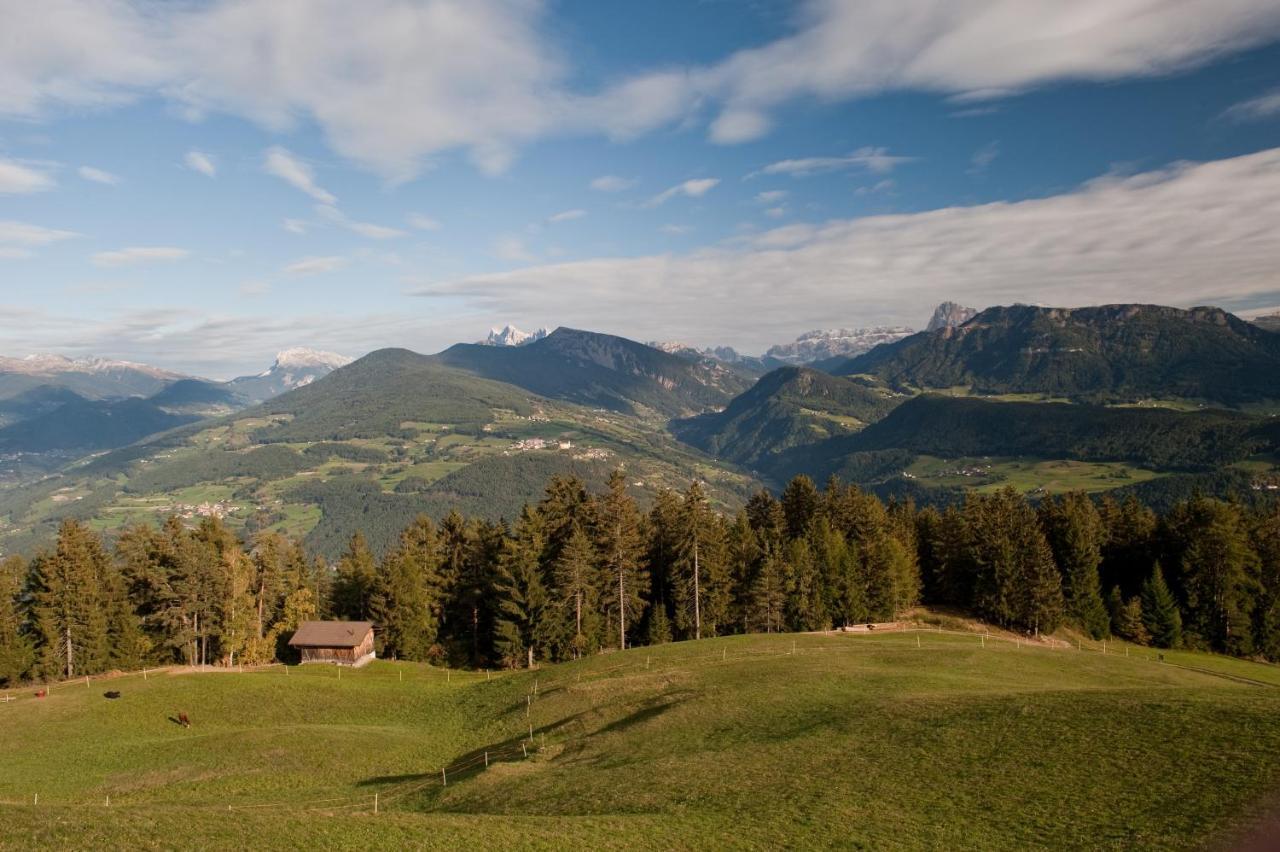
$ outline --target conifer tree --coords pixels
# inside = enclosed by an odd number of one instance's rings
[[[1214,649],[1234,654],[1247,654],[1253,652],[1251,613],[1258,560],[1250,546],[1240,510],[1237,506],[1205,498],[1198,498],[1191,501],[1173,520],[1181,525],[1179,532],[1187,543],[1181,554],[1181,573],[1191,629]]]
[[[548,594],[542,576],[539,558],[545,546],[541,516],[526,505],[513,537],[507,540],[498,563],[494,587],[498,602],[495,624],[494,648],[504,664],[512,668],[531,664],[546,651],[549,641],[550,627]]]
[[[554,591],[563,628],[557,632],[561,648],[560,657],[577,659],[596,650],[599,646],[598,580],[600,576],[595,549],[589,537],[580,528],[574,528],[553,567]]]
[[[749,605],[747,616],[747,629],[752,632],[763,632],[768,633],[781,632],[785,627],[784,620],[787,597],[785,582],[785,564],[776,552],[770,551],[763,556],[750,586]]]
[[[1102,559],[1102,521],[1091,500],[1081,492],[1073,492],[1056,499],[1050,498],[1041,503],[1039,514],[1042,526],[1063,579],[1066,614],[1096,640],[1109,634],[1109,617],[1102,598],[1098,569]]]
[[[98,536],[76,521],[68,519],[60,527],[55,551],[37,559],[32,567],[33,614],[39,646],[38,672],[44,678],[67,677],[103,671],[109,662],[110,648],[103,585],[111,570],[110,560]]]
[[[762,554],[760,543],[750,523],[747,513],[743,510],[738,512],[727,532],[727,550],[729,565],[729,579],[733,592],[730,604],[729,622],[737,631],[750,632],[753,618],[753,584],[761,566]]]
[[[808,476],[799,475],[790,480],[782,493],[781,504],[786,525],[786,534],[789,539],[794,540],[802,537],[807,533],[817,514],[819,505],[819,494],[814,483]]]
[[[359,621],[369,619],[371,611],[371,604],[377,581],[377,563],[362,533],[358,531],[351,538],[346,550],[337,563],[333,592],[333,610],[340,619]]]
[[[421,516],[401,534],[398,546],[383,559],[370,605],[373,620],[382,630],[377,634],[383,653],[403,659],[423,661],[433,657],[439,621],[442,584],[437,536],[433,522],[425,516]]]
[[[13,686],[27,675],[35,659],[34,650],[31,640],[26,631],[20,598],[27,571],[27,561],[19,556],[11,556],[0,562],[0,685]]]
[[[1255,649],[1266,658],[1274,662],[1280,660],[1280,506],[1258,513],[1251,525],[1252,547],[1258,557],[1259,570],[1254,615]]]
[[[1161,566],[1157,563],[1142,588],[1141,599],[1142,621],[1152,643],[1158,647],[1167,648],[1176,648],[1181,644],[1182,622],[1177,602],[1166,584]]]
[[[1121,637],[1138,644],[1149,644],[1151,639],[1143,620],[1143,612],[1140,598],[1136,596],[1131,598],[1121,606],[1115,632]]]
[[[718,625],[725,623],[728,614],[729,596],[722,530],[719,519],[711,510],[701,484],[694,482],[685,494],[680,513],[677,517],[676,550],[673,567],[674,583],[675,625],[684,635],[695,639],[716,634]]]
[[[634,499],[627,493],[625,476],[622,470],[614,470],[609,476],[606,492],[597,500],[594,515],[595,543],[603,571],[601,597],[605,619],[605,642],[612,645],[615,636],[619,650],[627,647],[629,630],[634,630],[644,613],[649,586],[649,577],[644,565],[644,546],[641,529],[641,517]]]
[[[786,553],[787,626],[794,631],[807,631],[830,629],[830,618],[826,605],[821,575],[807,535],[789,541]]]

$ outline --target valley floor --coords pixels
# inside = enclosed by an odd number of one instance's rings
[[[1202,848],[1248,828],[1280,780],[1280,668],[1186,652],[1158,659],[1150,649],[1051,648],[957,634],[911,631],[868,635],[744,636],[635,649],[527,672],[488,675],[382,661],[357,671],[312,667],[215,674],[155,672],[57,688],[46,699],[22,689],[0,704],[0,847],[267,848],[873,848],[877,849]],[[190,730],[171,720],[188,713]]]

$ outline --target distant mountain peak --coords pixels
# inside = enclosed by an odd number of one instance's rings
[[[785,364],[805,364],[840,357],[850,357],[864,353],[878,345],[897,341],[914,333],[913,329],[903,326],[877,326],[879,327],[848,329],[844,328],[814,330],[801,335],[792,343],[772,346],[764,356]]]
[[[549,332],[545,327],[537,329],[533,332],[525,332],[508,323],[502,328],[492,328],[483,343],[487,345],[500,346],[520,346],[543,339],[548,336]]]
[[[329,370],[338,369],[352,363],[353,359],[336,353],[301,347],[292,347],[278,353],[272,368],[260,375],[266,376],[273,370],[292,370],[312,368],[325,368]]]
[[[259,374],[237,378],[228,383],[231,389],[249,402],[261,402],[292,390],[306,386],[328,374],[352,363],[353,359],[336,353],[301,347],[292,347],[279,352],[271,368]]]
[[[143,364],[128,361],[89,356],[75,359],[60,355],[44,353],[37,353],[18,358],[0,356],[0,372],[17,373],[31,375],[47,375],[63,373],[73,373],[94,374],[116,371],[131,371],[162,379],[174,379],[181,378],[180,374]]]
[[[960,326],[967,322],[980,312],[975,309],[950,301],[945,301],[936,308],[925,330],[931,332],[944,328],[952,328]]]

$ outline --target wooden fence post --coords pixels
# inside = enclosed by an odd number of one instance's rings
[[[378,814],[379,810],[379,794],[375,792],[374,803],[374,815]]]

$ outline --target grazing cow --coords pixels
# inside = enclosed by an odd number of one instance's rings
[[[191,726],[190,720],[185,712],[180,712],[178,715],[178,720],[181,725],[185,728],[190,728]]]
[[[41,689],[36,692],[35,695],[36,698],[41,699],[45,698],[47,694],[47,690]]]
[[[112,700],[121,698],[121,692],[113,690],[104,693],[104,698]]]

